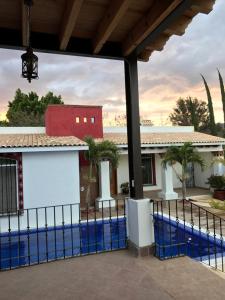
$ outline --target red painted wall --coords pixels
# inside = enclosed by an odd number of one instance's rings
[[[45,116],[45,120],[46,134],[50,136],[75,136],[82,139],[86,136],[91,136],[95,138],[103,138],[102,110],[102,106],[93,106],[71,105],[49,105],[46,111]],[[75,121],[79,118],[79,122]],[[91,120],[95,120],[92,124]]]

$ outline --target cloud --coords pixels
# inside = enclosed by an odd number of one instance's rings
[[[208,15],[201,14],[196,16],[182,37],[175,36],[170,39],[162,52],[154,52],[148,63],[139,63],[140,113],[157,124],[164,123],[179,97],[191,96],[206,100],[206,96],[200,73],[204,74],[211,88],[217,121],[222,121],[222,107],[217,73],[216,68],[218,67],[225,79],[225,62],[224,58],[225,46],[223,39],[225,35],[224,17],[225,13],[225,4],[223,0],[217,0],[213,11]],[[6,111],[8,101],[12,100],[16,89],[20,88],[25,92],[36,91],[40,96],[45,94],[50,90],[57,94],[61,94],[65,103],[72,104],[79,104],[102,105],[106,116],[111,119],[117,114],[125,114],[124,62],[116,61],[69,56],[38,53],[39,61],[39,80],[29,83],[20,77],[21,71],[21,51],[1,49],[0,54],[0,116]]]

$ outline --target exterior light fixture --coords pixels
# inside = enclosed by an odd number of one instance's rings
[[[31,0],[24,0],[24,3],[27,7],[27,48],[25,53],[21,55],[22,63],[22,77],[27,79],[29,83],[30,83],[32,79],[38,79],[38,58],[33,52],[33,50],[30,44],[30,25],[31,21],[30,14],[32,4],[33,6],[33,1]]]

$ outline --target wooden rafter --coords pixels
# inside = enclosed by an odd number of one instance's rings
[[[187,27],[192,20],[190,17],[183,15],[176,21],[171,24],[165,32],[167,34],[173,35],[172,34],[178,35],[180,36],[184,34]]]
[[[151,50],[162,51],[167,41],[169,40],[170,36],[166,34],[161,34],[158,38],[147,47],[146,48],[147,50]]]
[[[93,50],[94,54],[100,53],[99,52],[104,44],[118,24],[121,19],[127,10],[130,2],[132,1],[130,0],[116,0],[111,2],[111,4],[107,10],[104,17],[99,26],[95,37],[93,43]]]
[[[28,37],[27,39],[28,34],[27,29],[28,31],[28,21],[27,8],[25,4],[24,5],[24,0],[21,0],[21,11],[22,19],[21,17],[22,33],[22,45],[25,47],[29,46],[28,45]]]
[[[136,46],[144,40],[162,21],[164,19],[181,3],[181,0],[177,0],[171,1],[165,0],[167,1],[155,1],[153,5],[150,10],[145,17],[141,18],[141,20],[135,26],[125,39],[123,43],[123,52],[124,56],[128,56],[136,47]]]
[[[201,12],[202,13],[207,14],[211,12],[212,8],[215,3],[215,0],[207,0],[209,1],[201,0],[194,0],[193,3],[192,7],[191,7],[193,11]]]
[[[60,50],[65,50],[67,47],[69,40],[71,36],[77,20],[81,7],[84,1],[85,0],[68,0],[67,3],[64,14],[61,27],[62,28],[60,34]]]
[[[149,61],[149,58],[153,52],[153,50],[147,49],[146,49],[139,55],[138,59],[145,62]]]

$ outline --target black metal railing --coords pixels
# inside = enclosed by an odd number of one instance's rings
[[[208,209],[195,204],[190,200],[170,200],[166,201],[154,201],[154,219],[155,241],[155,255],[162,260],[186,255],[192,258],[224,272],[224,265],[225,245],[224,241],[225,227],[225,220]]]
[[[8,213],[0,217],[0,270],[12,269],[30,265],[42,263],[65,258],[122,249],[127,247],[126,223],[125,206],[125,200],[111,200],[99,202],[99,207],[90,207],[89,205],[81,209],[79,203],[25,209],[13,214]]]

